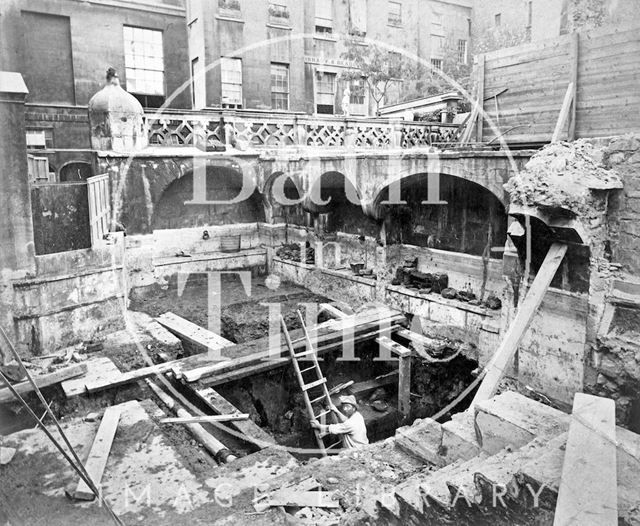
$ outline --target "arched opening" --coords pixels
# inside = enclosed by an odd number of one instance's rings
[[[441,173],[439,180],[439,198],[447,204],[421,204],[429,199],[429,188],[427,182],[427,174],[416,174],[401,180],[400,197],[407,204],[379,204],[383,201],[389,200],[389,187],[383,190],[378,197],[377,202],[385,217],[387,243],[416,245],[481,256],[489,248],[491,256],[497,258],[502,257],[502,252],[490,250],[494,247],[503,247],[506,239],[507,225],[507,215],[504,205],[492,192],[480,185],[465,179]]]
[[[341,232],[376,237],[378,233],[378,226],[375,220],[366,215],[363,211],[361,205],[355,203],[360,200],[358,194],[353,184],[341,172],[326,172],[314,182],[309,197],[305,202],[305,209],[318,217],[323,230],[328,233]],[[320,201],[324,202],[329,199],[331,200],[326,204],[320,204]]]
[[[301,202],[292,205],[286,204],[286,200],[300,201],[302,196],[300,191],[292,179],[281,172],[271,175],[265,188],[265,192],[272,210],[272,223],[284,223],[287,225],[305,225],[305,219],[306,213]]]
[[[86,181],[88,178],[94,176],[93,171],[90,163],[79,161],[73,161],[62,166],[59,173],[59,181],[62,182]]]
[[[535,276],[540,268],[547,253],[553,243],[560,241],[566,242],[568,246],[567,252],[551,283],[550,287],[578,293],[588,293],[590,281],[590,250],[588,245],[584,244],[581,238],[574,230],[551,227],[539,218],[532,216],[528,217],[531,230],[531,250],[527,255],[526,225],[525,216],[521,214],[514,214],[515,219],[520,222],[522,235],[510,235],[511,239],[518,253],[521,269],[525,268],[527,259],[529,259],[529,268],[531,276]]]
[[[154,209],[152,225],[153,229],[169,229],[257,222],[265,222],[264,208],[260,194],[255,189],[250,197],[237,203],[221,204],[189,204],[194,198],[194,183],[193,172],[190,171],[180,178],[175,180],[168,185],[162,193]],[[206,171],[206,201],[230,201],[240,194],[243,182],[243,175],[230,168],[214,166],[207,166]]]

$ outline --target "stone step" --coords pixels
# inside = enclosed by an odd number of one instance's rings
[[[546,437],[551,438],[569,430],[570,415],[550,407],[512,391],[507,391],[491,399],[477,403],[474,408],[475,414],[475,427],[479,444],[483,450],[491,454],[496,453],[506,447],[519,448],[537,437]]]
[[[513,513],[513,509],[519,509],[519,502],[508,500],[507,487],[514,484],[514,478],[521,466],[525,465],[531,460],[540,456],[546,449],[549,443],[548,438],[535,439],[520,449],[514,450],[507,448],[493,455],[483,452],[473,459],[460,464],[442,476],[437,471],[421,485],[421,493],[425,498],[427,505],[423,509],[423,520],[427,523],[449,522],[454,523],[476,523],[479,517],[495,515],[495,524],[499,524],[498,516],[504,519]],[[508,518],[505,522],[510,523]]]
[[[413,425],[400,428],[396,431],[396,444],[401,449],[432,465],[443,467],[458,459],[466,460],[472,458],[479,453],[480,449],[476,439],[473,421],[473,414],[465,412],[453,416],[452,420],[442,424],[428,418],[416,421]]]
[[[617,447],[616,454],[618,489],[618,505],[619,519],[624,523],[635,526],[640,526],[640,435],[620,427],[616,427],[616,434]]]
[[[468,460],[479,454],[481,450],[474,427],[474,414],[470,411],[453,415],[452,420],[442,424],[442,428],[443,432],[441,445],[439,449],[440,465],[446,465],[455,460],[460,459]]]
[[[436,475],[444,478],[449,473],[459,467],[465,461],[459,460],[436,471],[432,468],[411,476],[395,488],[392,495],[393,499],[390,510],[394,516],[401,520],[401,524],[408,524],[413,518],[419,525],[423,512],[423,507],[424,503],[421,491],[421,485],[424,481],[429,480]]]
[[[429,418],[416,420],[412,425],[398,428],[395,434],[396,445],[398,448],[430,465],[439,465],[440,459],[438,453],[440,447],[442,443],[442,426],[437,422]]]
[[[564,457],[567,434],[564,433],[548,441],[544,449],[537,455],[529,459],[520,466],[512,481],[507,487],[509,498],[519,503],[525,508],[539,508],[554,511],[557,499],[557,495]]]
[[[448,510],[458,499],[467,500],[470,502],[476,502],[476,489],[474,483],[474,473],[482,467],[487,460],[488,456],[485,452],[480,452],[477,456],[469,460],[457,463],[455,468],[442,473],[438,472],[421,484],[420,491],[430,505],[434,505],[441,510]]]
[[[492,524],[511,524],[525,512],[533,521],[552,522],[556,504],[570,419],[569,415],[513,392],[506,392],[489,401],[478,403],[474,409],[475,422],[469,413],[461,413],[445,424],[426,419],[399,430],[396,436],[396,447],[427,463],[431,466],[408,478],[391,492],[380,497],[376,503],[382,523],[409,525],[450,523],[473,524],[480,516],[491,518]],[[621,524],[640,526],[640,435],[617,427],[618,512]],[[474,441],[476,434],[482,438],[482,451]],[[450,506],[455,498],[457,506]]]

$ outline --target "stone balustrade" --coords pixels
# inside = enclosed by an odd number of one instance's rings
[[[460,125],[454,124],[415,122],[376,118],[317,117],[302,115],[271,115],[264,113],[227,114],[198,112],[165,112],[161,114],[147,113],[146,118],[150,145],[166,146],[238,145],[249,148],[294,147],[298,146],[317,147],[400,148],[409,148],[431,146],[447,146],[457,143],[460,135]]]

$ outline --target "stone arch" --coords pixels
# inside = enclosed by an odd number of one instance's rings
[[[85,161],[74,160],[64,163],[61,167],[58,173],[58,178],[60,182],[84,181],[88,178],[94,175],[92,167],[90,163]]]
[[[262,197],[255,184],[255,178],[251,178],[252,190],[249,198],[233,203],[233,199],[238,197],[248,174],[229,165],[207,162],[205,165],[206,195],[202,196],[195,195],[197,201],[190,205],[189,201],[194,201],[194,168],[188,168],[178,177],[165,186],[155,204],[151,223],[152,229],[167,228],[182,228],[242,223],[265,222],[265,209]],[[225,204],[210,204],[209,201],[229,201]],[[197,203],[201,199],[208,202]]]
[[[396,158],[380,159],[366,171],[370,173],[379,174],[362,181],[360,185],[368,213],[374,213],[375,203],[379,202],[379,195],[393,184],[399,184],[416,174],[428,173],[446,175],[470,181],[475,183],[489,191],[506,206],[508,202],[508,195],[503,187],[513,171],[506,160],[493,158],[448,156],[440,152],[416,154],[409,153]]]
[[[378,230],[376,222],[363,211],[361,195],[355,183],[342,172],[335,170],[324,171],[319,177],[310,181],[304,205],[305,210],[321,218],[326,231],[331,232],[339,231],[363,235],[377,236]]]
[[[428,173],[416,173],[401,179],[400,202],[396,204],[381,204],[389,197],[388,193],[391,185],[387,185],[378,192],[372,205],[372,215],[385,221],[387,243],[403,243],[477,255],[482,255],[490,241],[490,247],[503,246],[506,240],[507,224],[507,212],[504,203],[488,188],[472,180],[446,173],[439,174],[438,180],[440,188],[438,193],[441,204],[421,204],[429,199]],[[501,252],[492,254],[499,257]]]

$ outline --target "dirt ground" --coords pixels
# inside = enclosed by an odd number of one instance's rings
[[[379,443],[370,452],[345,458],[343,462],[293,459],[290,454],[280,450],[256,452],[213,426],[209,431],[242,458],[234,465],[219,466],[183,427],[159,426],[165,442],[171,446],[182,464],[205,486],[215,489],[215,481],[225,477],[234,481],[233,509],[228,509],[216,502],[210,502],[183,515],[167,509],[159,516],[144,514],[127,517],[127,523],[152,524],[261,524],[289,524],[290,520],[281,510],[273,509],[256,515],[251,504],[257,482],[249,472],[257,465],[268,479],[281,476],[284,466],[298,474],[316,473],[327,490],[339,489],[346,507],[357,515],[362,506],[350,502],[355,498],[352,488],[355,477],[365,482],[365,490],[370,492],[382,483],[396,483],[416,466],[393,466],[392,449]],[[283,369],[218,387],[221,393],[276,437],[279,443],[295,446],[314,445],[299,391],[290,370]],[[276,288],[268,288],[263,277],[252,278],[250,294],[246,294],[236,277],[228,276],[222,282],[222,336],[239,343],[260,338],[268,334],[267,303],[280,303],[289,329],[299,328],[296,311],[301,303],[327,300],[293,284],[283,283]],[[45,455],[36,460],[37,469],[18,461],[3,468],[0,498],[14,500],[13,492],[3,492],[2,487],[33,488],[14,504],[25,509],[27,517],[51,517],[45,521],[32,521],[27,524],[67,525],[74,524],[110,524],[108,517],[96,506],[80,508],[61,496],[53,497],[37,491],[42,485],[42,475],[61,463],[59,456]],[[179,295],[176,285],[164,289],[155,286],[135,291],[131,298],[131,308],[154,316],[171,311],[202,326],[207,326],[207,283],[193,279]],[[91,395],[66,399],[60,385],[45,389],[44,393],[54,412],[63,422],[81,418],[92,412],[100,413],[106,407],[130,400],[155,400],[144,383],[140,382]],[[124,333],[102,339],[103,348],[94,354],[109,356],[122,371],[149,365],[146,359],[156,362],[177,357],[175,349],[168,349],[151,341],[140,341],[147,357],[143,356],[137,343]],[[326,355],[322,365],[331,387],[349,380],[364,381],[390,370],[388,365],[375,362],[360,346],[355,353],[365,359],[358,363],[339,362],[335,353]],[[0,435],[33,426],[28,417],[14,406],[4,406],[2,417],[9,416],[10,426],[0,430]],[[145,430],[139,428],[130,437],[132,443],[141,441]],[[396,404],[395,394],[392,388],[386,397],[392,409]],[[44,411],[32,394],[28,401],[39,413]],[[5,524],[7,506],[0,507],[0,524]],[[387,415],[394,423],[382,433],[393,432],[395,416],[392,411]],[[367,398],[363,397],[363,411],[370,411]],[[158,425],[158,416],[153,416],[151,420]],[[22,524],[13,517],[12,525]]]
[[[300,327],[296,312],[304,303],[320,303],[330,301],[326,298],[315,294],[302,287],[287,282],[275,283],[266,280],[264,276],[252,277],[249,293],[245,291],[238,275],[222,275],[220,306],[221,306],[221,335],[235,343],[242,343],[267,336],[269,331],[268,318],[269,308],[267,304],[280,304],[282,313],[291,331]],[[202,327],[209,327],[209,303],[208,284],[204,278],[198,279],[198,275],[191,275],[180,294],[175,280],[170,282],[166,289],[156,285],[138,289],[131,293],[130,309],[144,312],[153,317],[170,311]]]

